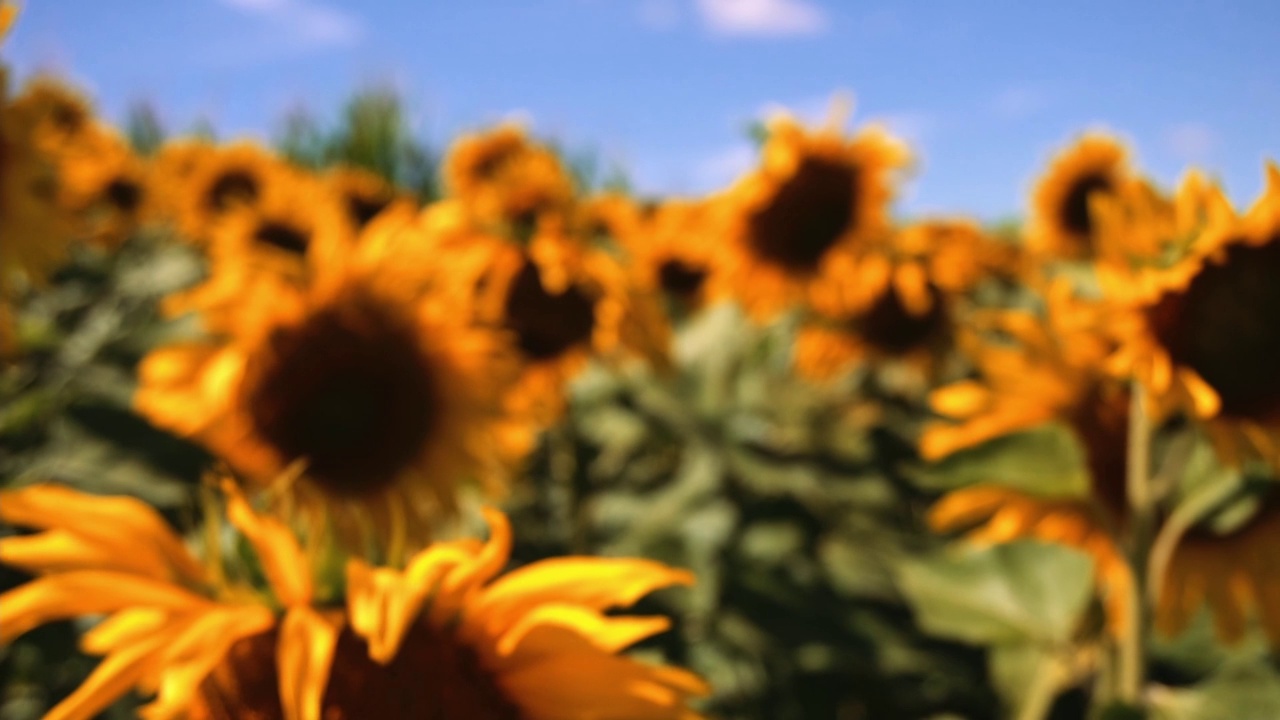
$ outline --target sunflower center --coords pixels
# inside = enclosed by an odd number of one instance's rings
[[[1080,177],[1072,184],[1063,201],[1060,219],[1063,226],[1074,234],[1087,237],[1092,234],[1093,224],[1088,200],[1093,193],[1110,193],[1113,188],[1112,183],[1108,177],[1098,174],[1088,174]]]
[[[261,223],[254,234],[254,241],[300,255],[305,254],[310,242],[310,238],[306,233],[286,224],[272,221],[268,221]]]
[[[1147,313],[1155,334],[1174,362],[1190,367],[1219,394],[1222,416],[1264,420],[1280,418],[1280,374],[1275,371],[1280,352],[1280,285],[1275,280],[1280,274],[1280,234],[1261,246],[1229,245],[1223,264],[1207,263],[1182,293],[1168,293]]]
[[[658,269],[659,282],[663,290],[673,295],[683,298],[690,298],[696,295],[701,288],[708,274],[707,270],[676,259],[670,259],[663,262]]]
[[[142,189],[139,184],[131,180],[123,178],[118,178],[111,181],[105,189],[104,196],[107,202],[114,207],[125,213],[134,213],[140,205],[142,198]]]
[[[450,636],[419,622],[411,626],[397,655],[385,666],[370,660],[366,642],[345,627],[338,638],[320,713],[325,720],[360,720],[366,718],[438,718],[442,720],[520,720],[521,713],[507,698],[472,650],[459,644]],[[233,646],[227,659],[205,680],[191,720],[282,719],[276,663],[278,632],[274,630],[241,640]]]
[[[325,308],[312,314],[297,326],[276,330],[263,350],[251,358],[242,387],[252,422],[259,435],[288,459],[306,458],[310,477],[327,490],[341,496],[364,496],[387,489],[417,457],[439,421],[440,396],[430,359],[421,350],[414,325],[393,306],[364,290],[352,290]]]
[[[257,200],[260,190],[258,181],[249,173],[241,170],[231,170],[220,175],[211,185],[206,197],[206,204],[208,209],[216,213],[221,213],[226,211],[237,204],[251,204]]]
[[[800,164],[793,176],[779,187],[771,201],[749,218],[750,245],[759,257],[790,272],[808,274],[817,270],[824,256],[838,241],[847,229],[859,221],[855,199],[859,189],[859,178],[855,168],[850,165],[808,156]]]
[[[346,197],[346,207],[349,217],[353,220],[358,230],[365,227],[391,203],[388,198],[361,196],[352,194]]]
[[[928,288],[931,300],[930,309],[922,315],[913,315],[903,304],[896,290],[891,287],[884,292],[869,309],[855,320],[856,329],[862,339],[877,349],[890,354],[900,354],[921,348],[937,340],[948,331],[948,319],[941,293],[930,284]]]
[[[539,271],[535,263],[527,261],[510,285],[504,308],[505,326],[516,334],[517,347],[530,359],[540,361],[555,358],[577,345],[589,342],[595,327],[595,300],[577,286],[571,285],[560,294],[554,295],[544,289]]]

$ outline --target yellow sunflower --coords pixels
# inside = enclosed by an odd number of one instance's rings
[[[442,298],[400,278],[392,267],[402,261],[393,249],[408,226],[389,218],[372,226],[358,249],[349,249],[314,264],[303,287],[274,273],[259,273],[240,285],[238,299],[219,308],[219,334],[209,339],[156,349],[141,362],[136,407],[156,424],[204,444],[257,485],[264,486],[297,460],[306,466],[292,494],[306,511],[327,511],[345,539],[361,543],[369,532],[377,541],[420,542],[436,529],[434,521],[455,511],[461,491],[470,481],[493,493],[503,490],[517,437],[501,407],[516,370],[501,333],[474,327]]]
[[[447,190],[484,224],[500,225],[526,235],[534,230],[542,217],[564,212],[573,197],[573,182],[552,150],[530,140],[523,128],[514,124],[504,124],[482,133],[464,135],[456,141],[445,159],[444,176]]]
[[[604,614],[662,587],[693,582],[691,574],[645,560],[582,558],[549,559],[498,577],[510,554],[511,528],[501,512],[487,511],[491,538],[485,543],[466,540],[436,543],[411,558],[403,570],[370,566],[356,558],[348,561],[345,597],[323,597],[313,561],[289,529],[276,520],[257,515],[231,482],[224,483],[227,517],[252,548],[269,586],[265,590],[227,581],[225,562],[203,567],[152,509],[133,499],[92,497],[49,485],[4,493],[0,517],[43,532],[0,540],[0,561],[37,574],[38,578],[0,597],[0,641],[6,642],[47,621],[89,615],[108,616],[81,640],[86,652],[106,656],[86,682],[45,717],[55,720],[90,718],[133,687],[156,698],[140,712],[148,720],[182,717],[213,720],[250,717],[295,720],[414,717],[431,708],[439,716],[472,720],[548,720],[571,717],[629,720],[696,720],[688,701],[709,691],[699,677],[672,667],[647,665],[618,655],[619,651],[668,627],[666,618]]]
[[[717,201],[723,226],[719,230],[728,248],[722,278],[728,290],[755,316],[766,318],[793,303],[805,300],[812,281],[838,256],[857,251],[860,245],[877,240],[888,230],[888,205],[894,194],[894,176],[910,159],[905,145],[877,127],[867,127],[849,139],[832,127],[809,131],[785,114],[771,120],[760,166],[739,181]]]
[[[1094,198],[1115,193],[1132,175],[1127,150],[1117,139],[1101,133],[1088,133],[1054,158],[1045,174],[1038,180],[1032,194],[1032,204],[1029,217],[1028,242],[1032,251],[1051,258],[1078,259],[1093,259],[1097,254],[1096,222],[1091,207]]]
[[[64,154],[90,151],[103,133],[112,132],[107,126],[97,121],[93,114],[91,105],[83,96],[58,79],[48,76],[37,76],[27,82],[22,91],[12,102],[14,111],[26,114],[33,124],[30,140],[39,151],[57,160]]]
[[[514,412],[548,424],[563,411],[565,386],[593,356],[614,354],[624,343],[630,300],[622,272],[613,258],[560,235],[538,234],[525,249],[501,240],[489,239],[489,257],[480,276],[468,281],[466,287],[475,293],[474,308],[479,324],[506,332],[522,363],[521,378],[508,399]]]
[[[1170,559],[1158,599],[1155,618],[1156,628],[1166,635],[1176,635],[1184,631],[1199,608],[1207,604],[1212,614],[1217,635],[1226,642],[1235,643],[1244,637],[1249,610],[1255,613],[1271,646],[1280,648],[1280,563],[1276,558],[1276,549],[1280,547],[1280,494],[1273,488],[1263,496],[1255,513],[1240,525],[1224,532],[1218,532],[1206,527],[1195,527],[1182,537]]]
[[[200,244],[207,243],[219,220],[236,209],[254,209],[267,193],[270,185],[276,182],[287,181],[296,172],[271,152],[252,142],[239,142],[230,145],[219,147],[207,156],[199,155],[176,199],[178,229],[185,239]]]
[[[830,260],[810,291],[813,317],[802,327],[796,339],[795,362],[800,373],[819,380],[828,378],[867,359],[895,359],[905,361],[925,371],[931,370],[952,340],[956,302],[962,294],[972,290],[983,276],[989,259],[986,247],[990,242],[975,223],[959,220],[934,220],[911,224],[894,232],[888,240]]]
[[[1171,267],[1146,271],[1140,280],[1114,292],[1132,307],[1119,331],[1124,345],[1110,360],[1110,368],[1120,376],[1139,378],[1149,389],[1158,415],[1182,410],[1204,422],[1222,457],[1234,465],[1253,457],[1280,467],[1280,446],[1276,434],[1280,427],[1280,386],[1268,360],[1280,350],[1280,331],[1272,320],[1280,310],[1280,293],[1272,278],[1280,269],[1280,168],[1270,164],[1265,193],[1243,217],[1217,216],[1199,232],[1189,252]]]
[[[151,218],[153,208],[146,195],[146,166],[132,151],[125,139],[113,132],[104,134],[84,151],[66,156],[61,164],[63,206],[76,215],[87,240],[107,248],[119,246],[142,223]]]
[[[0,4],[0,40],[4,40],[7,36],[17,17],[17,7],[7,2],[4,2]]]
[[[1000,437],[1056,421],[1065,423],[1080,444],[1089,473],[1089,490],[1084,496],[1052,497],[1031,495],[1007,488],[980,486],[950,492],[936,507],[930,522],[937,529],[948,530],[980,523],[976,538],[991,542],[1030,538],[1072,545],[1093,555],[1098,586],[1106,606],[1109,629],[1118,636],[1128,627],[1132,578],[1126,562],[1115,541],[1128,519],[1125,481],[1129,399],[1126,386],[1106,373],[1103,365],[1115,346],[1105,329],[1106,305],[1076,299],[1066,281],[1051,285],[1046,300],[1046,316],[1026,311],[1005,311],[979,319],[1012,341],[966,339],[980,377],[945,386],[933,392],[929,400],[936,412],[949,419],[928,425],[920,441],[921,456],[932,461]]]
[[[714,294],[719,284],[711,278],[721,265],[718,256],[722,248],[710,217],[712,211],[706,202],[672,199],[662,202],[643,215],[625,243],[637,286],[672,301],[683,312],[694,311],[718,299]]]

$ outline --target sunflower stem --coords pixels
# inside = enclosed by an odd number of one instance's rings
[[[1150,472],[1151,430],[1145,387],[1136,380],[1132,382],[1127,449],[1127,498],[1131,513],[1128,528],[1127,547],[1132,577],[1132,594],[1127,605],[1129,609],[1125,633],[1119,644],[1117,700],[1134,708],[1140,707],[1146,672],[1146,648],[1151,619],[1147,588],[1147,568],[1155,532],[1155,501]]]

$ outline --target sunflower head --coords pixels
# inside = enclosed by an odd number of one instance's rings
[[[719,253],[724,249],[716,243],[708,203],[672,199],[655,206],[641,220],[626,247],[631,258],[638,286],[661,295],[685,311],[697,309],[714,299],[714,291],[718,283],[711,278],[720,264]]]
[[[1092,259],[1098,254],[1097,221],[1092,207],[1097,198],[1117,193],[1128,180],[1131,172],[1126,149],[1119,141],[1106,134],[1093,133],[1085,135],[1053,159],[1048,169],[1037,183],[1033,192],[1028,241],[1032,249],[1046,256],[1070,259]]]
[[[878,128],[869,127],[848,139],[832,128],[810,131],[788,116],[780,116],[772,120],[759,167],[738,182],[721,201],[720,213],[726,221],[731,251],[726,280],[735,294],[757,315],[767,315],[804,296],[806,286],[833,259],[881,236],[888,228],[888,205],[894,193],[894,176],[910,159],[904,145]]]
[[[573,182],[555,154],[548,148],[530,140],[523,129],[517,125],[507,124],[482,133],[464,136],[456,141],[445,160],[445,180],[451,194],[462,202],[482,223],[501,226],[522,237],[527,237],[535,230],[540,219],[563,212],[573,197]]]
[[[270,152],[250,142],[242,142],[218,148],[207,155],[197,150],[182,153],[174,158],[175,170],[180,173],[185,162],[193,162],[179,192],[178,227],[186,239],[203,244],[207,243],[219,221],[235,211],[255,209],[267,193],[270,184],[289,178],[294,172]]]
[[[39,76],[30,80],[13,102],[14,111],[28,116],[34,123],[31,140],[40,151],[54,157],[70,154],[86,152],[86,142],[92,148],[93,141],[108,130],[94,118],[90,104],[83,96],[57,79],[47,76]]]

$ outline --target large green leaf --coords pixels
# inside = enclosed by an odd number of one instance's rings
[[[1082,446],[1070,429],[1060,423],[1049,423],[1031,430],[1005,436],[951,456],[913,474],[915,481],[923,487],[939,490],[948,490],[975,484],[994,484],[1043,495],[1082,495],[1087,491],[1089,475]]]
[[[959,544],[929,558],[904,561],[898,568],[898,578],[924,629],[931,634],[978,644],[995,644],[1037,642],[1060,645],[1070,639],[1089,600],[1092,584],[1092,560],[1087,555],[1067,547],[1031,542],[1018,542],[984,548]]]

